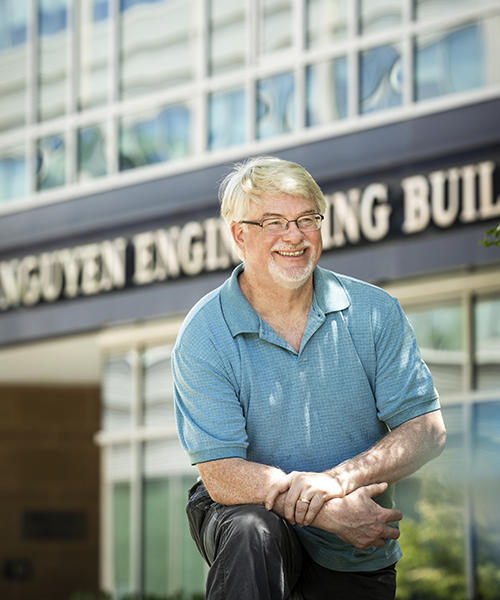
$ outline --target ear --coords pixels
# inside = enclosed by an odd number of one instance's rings
[[[245,242],[245,229],[244,224],[237,222],[233,221],[230,226],[230,229],[233,241],[242,257],[244,256]]]

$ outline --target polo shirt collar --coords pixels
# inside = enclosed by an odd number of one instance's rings
[[[261,319],[248,302],[241,291],[237,278],[244,268],[244,264],[240,264],[234,270],[231,276],[222,287],[220,294],[221,307],[226,321],[233,337],[242,333],[261,333]],[[348,294],[335,274],[320,267],[316,267],[314,274],[314,304],[325,314],[343,310],[351,304]]]

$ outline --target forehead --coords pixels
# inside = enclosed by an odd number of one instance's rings
[[[264,195],[258,198],[251,199],[249,205],[249,215],[257,216],[270,215],[278,215],[288,217],[294,217],[307,212],[316,211],[317,208],[313,200],[304,196],[296,196],[283,193],[276,195]]]

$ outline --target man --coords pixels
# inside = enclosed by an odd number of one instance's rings
[[[172,360],[178,429],[181,441],[203,478],[191,491],[187,511],[193,536],[210,567],[207,580],[207,599],[261,600],[300,597],[306,599],[391,600],[395,594],[395,564],[401,556],[396,523],[403,515],[393,508],[389,484],[409,475],[442,450],[446,438],[437,396],[428,369],[422,361],[410,327],[397,301],[379,288],[317,267],[322,248],[320,228],[326,206],[321,190],[307,171],[297,164],[265,156],[237,166],[220,187],[221,209],[243,262],[222,286],[207,295],[190,312],[179,334]]]

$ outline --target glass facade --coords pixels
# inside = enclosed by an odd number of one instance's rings
[[[109,547],[105,569],[108,588],[118,599],[138,591],[148,597],[161,599],[174,598],[189,600],[202,596],[206,571],[204,564],[190,536],[185,511],[188,490],[196,480],[197,471],[190,467],[177,440],[173,407],[173,393],[170,360],[171,344],[147,347],[135,347],[127,351],[107,354],[103,362],[102,375],[102,425],[100,442],[104,459],[103,485],[105,497],[102,520]]]
[[[423,357],[430,368],[437,388],[441,395],[448,440],[443,454],[409,478],[397,484],[397,502],[405,515],[400,527],[404,556],[398,566],[398,598],[405,600],[416,598],[448,599],[477,598],[493,600],[497,597],[500,578],[500,559],[497,540],[500,533],[500,513],[497,500],[500,489],[497,476],[500,466],[500,332],[499,326],[500,294],[421,304],[412,304],[405,309],[415,331]]]
[[[346,0],[233,0],[80,0],[5,0],[0,3],[0,210],[15,211],[17,198],[48,202],[62,194],[52,189],[72,186],[72,196],[86,193],[81,183],[92,180],[93,190],[106,185],[106,178],[180,158],[186,163],[209,161],[210,152],[231,148],[242,154],[258,154],[260,145],[287,135],[291,145],[323,136],[327,126],[330,135],[358,129],[361,116],[368,127],[372,116],[384,110],[384,116],[398,120],[409,114],[403,110],[447,97],[455,105],[469,102],[468,94],[490,94],[500,86],[500,6],[487,0],[477,2],[424,0],[403,3],[398,0],[350,2]],[[40,174],[40,147],[60,137],[59,146],[64,167],[51,164],[49,177]],[[2,158],[23,146],[26,152],[20,161]],[[24,187],[15,184],[22,169],[26,174]],[[446,110],[447,104],[440,101],[436,110]]]

